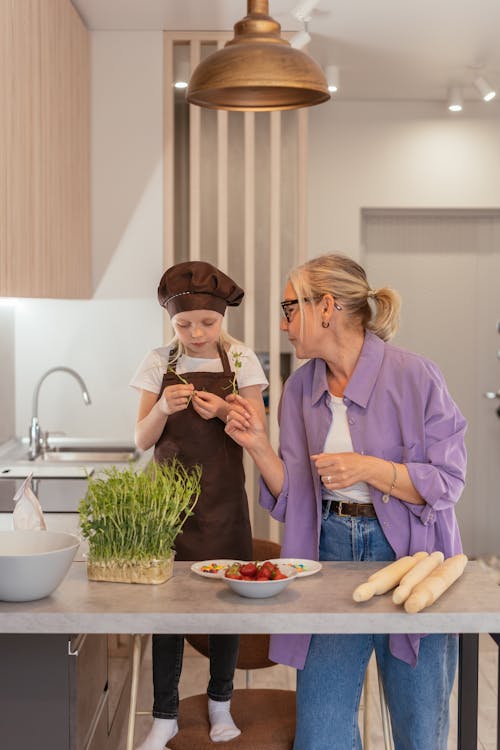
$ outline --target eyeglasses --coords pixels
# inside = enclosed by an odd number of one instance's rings
[[[299,302],[299,299],[295,299],[291,300],[285,300],[280,303],[283,315],[288,323],[290,323],[295,312],[296,306]],[[303,298],[302,301],[307,302],[321,298],[316,297],[312,298]]]
[[[294,299],[292,300],[283,300],[280,304],[284,318],[286,319],[287,323],[291,322],[296,309],[296,305],[299,303],[299,299]],[[302,298],[302,302],[307,302],[316,301],[322,299],[322,295],[309,298]],[[343,308],[338,303],[334,302],[334,306],[337,310],[341,311]]]

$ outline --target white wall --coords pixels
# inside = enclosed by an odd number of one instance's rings
[[[15,379],[14,360],[15,324],[14,303],[6,299],[0,306],[0,360],[2,364],[0,368],[0,443],[6,441],[15,434]]]
[[[498,207],[500,203],[500,103],[468,103],[463,113],[453,115],[445,109],[444,103],[337,102],[331,101],[310,110],[309,177],[309,250],[311,257],[327,251],[342,252],[357,258],[361,253],[361,208],[366,207],[469,207]]]
[[[40,396],[40,419],[43,430],[66,432],[70,435],[132,438],[137,406],[137,395],[126,385],[147,350],[162,343],[162,311],[156,300],[156,286],[163,270],[162,207],[162,86],[163,42],[161,32],[92,32],[92,240],[95,295],[89,301],[27,300],[19,302],[16,308],[16,429],[21,436],[27,432],[30,417],[33,387],[42,373],[53,366],[64,365],[74,368],[85,378],[93,403],[85,408],[77,384],[66,374],[52,374],[42,388]]]

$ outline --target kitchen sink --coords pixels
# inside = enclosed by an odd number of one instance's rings
[[[0,446],[0,475],[2,469],[23,466],[40,467],[45,473],[51,465],[54,467],[59,466],[62,472],[63,467],[90,466],[95,463],[104,465],[125,464],[132,462],[139,468],[150,460],[149,453],[138,450],[132,440],[123,440],[110,438],[76,437],[49,435],[48,443],[43,451],[34,460],[30,459],[28,441],[24,438],[14,438]]]
[[[139,457],[139,452],[134,445],[102,445],[98,447],[87,445],[61,445],[44,451],[35,461],[66,462],[105,462],[110,463],[135,461]]]

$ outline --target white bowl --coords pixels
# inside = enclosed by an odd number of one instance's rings
[[[297,571],[293,568],[287,565],[278,565],[280,571],[288,577],[285,579],[256,581],[252,580],[241,580],[224,577],[222,578],[229,586],[234,591],[241,596],[252,598],[264,598],[271,597],[277,594],[289,585],[294,578],[297,577]]]
[[[48,596],[59,586],[70,567],[80,543],[78,537],[69,533],[45,531],[19,531],[0,531],[0,601],[31,601]]]

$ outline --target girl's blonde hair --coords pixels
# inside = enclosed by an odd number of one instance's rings
[[[298,296],[301,319],[303,320],[303,299],[319,299],[326,294],[331,294],[342,308],[345,314],[351,317],[353,322],[374,333],[384,341],[390,340],[398,330],[401,302],[399,294],[388,286],[375,290],[371,289],[364,268],[349,257],[336,254],[326,254],[313,259],[289,272],[289,280]]]

